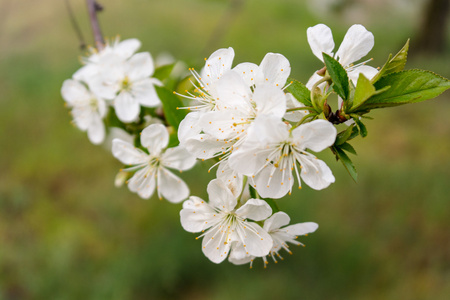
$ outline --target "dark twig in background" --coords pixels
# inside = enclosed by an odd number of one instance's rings
[[[80,45],[80,49],[83,50],[86,48],[86,43],[81,30],[79,26],[77,20],[76,22],[75,16],[71,7],[69,0],[66,0],[66,7],[68,12],[72,27],[73,27],[76,34],[79,40]]]
[[[102,34],[101,31],[97,16],[97,12],[102,11],[103,7],[94,0],[86,0],[87,2],[88,9],[89,13],[89,17],[93,33],[96,46],[97,50],[101,50],[105,47],[105,42]]]

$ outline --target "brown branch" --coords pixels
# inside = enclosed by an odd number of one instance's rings
[[[103,49],[105,45],[105,43],[100,27],[97,16],[97,12],[102,10],[103,8],[94,0],[86,0],[89,14],[89,17],[93,33],[96,46],[96,47],[99,51]]]

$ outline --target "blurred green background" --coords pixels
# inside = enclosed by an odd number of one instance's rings
[[[450,293],[450,120],[450,92],[428,102],[371,112],[374,120],[366,122],[369,134],[365,139],[359,138],[353,143],[359,154],[354,160],[359,172],[358,184],[354,183],[340,164],[333,161],[331,153],[320,153],[319,157],[328,162],[338,180],[327,189],[319,192],[305,188],[278,202],[281,209],[289,213],[293,223],[315,220],[320,226],[317,232],[301,239],[307,248],[296,248],[279,264],[270,263],[265,270],[259,261],[252,268],[228,264],[214,265],[201,253],[200,241],[180,227],[179,216],[180,206],[152,198],[146,202],[125,188],[114,188],[114,177],[121,165],[106,149],[92,145],[85,134],[73,127],[60,94],[61,83],[78,69],[79,43],[69,20],[64,1],[44,0],[0,0],[0,299],[235,299],[446,299]],[[408,37],[412,38],[412,48],[421,46],[415,42],[421,27],[426,1],[342,1],[250,0],[246,1],[204,0],[181,1],[112,0],[100,2],[106,7],[99,17],[105,36],[136,37],[144,43],[140,51],[150,51],[154,56],[165,51],[199,69],[204,58],[218,48],[232,46],[236,53],[235,64],[246,61],[259,63],[267,51],[283,53],[291,61],[293,77],[305,82],[321,64],[312,54],[306,40],[306,28],[322,22],[332,27],[337,47],[349,26],[359,22],[375,34],[372,66],[381,66],[389,53],[399,50]],[[417,55],[409,59],[407,68],[424,68],[450,78],[450,54],[448,48],[442,54]],[[181,175],[190,183],[192,194],[206,198],[206,184],[214,175],[207,173],[207,163]],[[70,0],[72,7],[86,39],[92,43],[84,0]]]

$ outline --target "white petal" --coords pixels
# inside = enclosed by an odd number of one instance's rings
[[[105,101],[101,98],[97,98],[97,110],[100,117],[103,118],[106,116],[108,107]]]
[[[289,132],[290,126],[283,122],[280,117],[273,115],[258,115],[255,119],[251,125],[248,130],[248,136],[246,140],[250,144],[263,146],[267,146],[269,144],[279,143],[283,142],[288,141],[289,137]]]
[[[197,112],[192,112],[187,114],[185,118],[180,122],[178,130],[178,138],[180,142],[180,144],[182,144],[188,139],[198,134],[202,131],[201,127],[199,123],[199,120],[202,114],[201,113],[196,111]]]
[[[133,176],[128,182],[128,186],[131,191],[137,193],[141,198],[146,199],[150,198],[153,194],[155,189],[155,170],[148,166],[136,172]]]
[[[251,63],[241,63],[234,67],[233,70],[239,74],[243,79],[244,81],[249,87],[255,85],[255,84],[259,84],[264,82],[264,75],[262,71],[258,65]]]
[[[234,51],[232,47],[225,49],[227,48],[220,49],[216,51],[206,60],[205,65],[201,72],[201,76],[202,80],[205,84],[205,89],[209,90],[210,86],[222,76],[226,71],[230,70],[234,57]]]
[[[270,232],[278,229],[282,227],[283,226],[288,225],[290,221],[290,217],[284,212],[280,211],[275,213],[269,218],[264,222],[264,229],[268,232]]]
[[[192,195],[190,198],[183,203],[183,208],[180,212],[180,219],[183,229],[189,232],[200,232],[218,223],[220,220],[219,216],[206,202],[199,198]]]
[[[138,53],[134,55],[127,61],[126,68],[126,72],[131,82],[151,76],[154,72],[154,66],[152,58],[149,52],[141,52],[143,53]]]
[[[79,69],[74,73],[72,77],[76,80],[86,82],[84,83],[89,83],[92,78],[97,75],[97,74],[99,70],[97,65],[92,63],[89,63]]]
[[[135,82],[132,84],[130,92],[133,96],[142,106],[149,107],[153,107],[160,106],[161,102],[157,94],[154,85],[160,86],[163,84],[159,80],[152,78],[146,78]]]
[[[216,177],[224,182],[227,187],[236,198],[241,194],[243,186],[243,176],[240,174],[231,169],[228,162],[229,160],[220,163],[216,173]]]
[[[335,181],[335,179],[330,169],[324,162],[320,160],[315,158],[306,157],[301,160],[302,167],[301,174],[302,179],[307,185],[316,190],[320,190],[326,188]]]
[[[259,221],[263,220],[267,218],[272,214],[272,210],[270,206],[268,205],[266,201],[258,199],[249,199],[245,204],[238,209],[236,211],[236,215],[240,216],[246,219],[248,218],[255,221]]]
[[[88,105],[84,105],[84,106],[74,106],[71,112],[74,121],[77,127],[83,131],[86,131],[89,127],[91,123],[93,112]]]
[[[75,80],[70,79],[66,79],[63,83],[61,90],[61,94],[64,99],[68,104],[73,105],[77,105],[77,103],[84,103],[89,102],[92,97],[92,95],[91,94],[83,84]]]
[[[282,90],[270,85],[261,85],[257,86],[253,95],[253,100],[255,101],[258,115],[265,114],[270,114],[278,117],[281,119],[284,115],[286,111],[286,96]]]
[[[273,241],[270,235],[262,228],[258,224],[251,222],[244,222],[239,231],[242,242],[245,248],[249,255],[257,256],[259,257],[267,255],[270,251],[273,245]]]
[[[341,45],[336,53],[336,57],[343,66],[347,66],[352,63],[357,61],[363,57],[367,55],[374,45],[374,37],[372,33],[366,30],[364,26],[357,24],[351,26],[347,32]]]
[[[286,195],[291,189],[294,182],[294,178],[292,176],[292,172],[289,168],[282,170],[271,165],[264,168],[255,176],[254,180],[256,186],[254,186],[261,197],[266,198],[273,198],[277,199],[282,197]]]
[[[352,71],[348,71],[348,75],[349,79],[351,79],[355,86],[357,85],[357,81],[360,73],[362,73],[367,79],[371,80],[378,72],[379,71],[375,68],[370,66],[364,65],[357,67],[353,70]]]
[[[225,110],[221,111],[214,111],[208,112],[202,115],[199,120],[199,125],[203,130],[206,133],[220,140],[232,138],[236,136],[240,132],[248,127],[248,124],[241,124],[247,121],[245,118],[242,122],[241,119],[243,118],[239,118],[233,110]]]
[[[208,159],[212,157],[217,153],[225,151],[227,147],[227,145],[225,141],[217,139],[206,134],[198,134],[186,140],[183,145],[194,157],[202,159]]]
[[[231,243],[227,241],[227,237],[230,236],[226,234],[227,228],[220,228],[223,226],[215,226],[210,229],[205,235],[202,241],[202,250],[206,257],[208,257],[211,261],[215,263],[219,263],[226,259],[229,253],[230,249],[230,245]]]
[[[329,122],[325,120],[316,120],[308,123],[303,124],[292,131],[292,135],[295,143],[301,148],[305,149],[308,148],[315,152],[319,152],[334,144],[337,132],[335,127]]]
[[[104,124],[102,120],[98,114],[94,114],[92,118],[91,117],[91,122],[88,128],[88,137],[90,141],[94,144],[100,144],[104,141],[105,135],[105,128]]]
[[[161,160],[162,164],[166,167],[173,168],[179,170],[186,170],[190,169],[195,165],[196,161],[195,157],[188,152],[183,146],[178,146],[176,147],[167,149],[161,156]]]
[[[112,155],[126,165],[135,165],[145,163],[148,159],[148,155],[141,150],[136,148],[131,144],[126,142],[119,139],[114,139],[112,142]]]
[[[252,93],[248,85],[244,81],[244,80],[237,72],[233,71],[229,71],[224,74],[218,82],[217,80],[216,88],[218,97],[219,99],[215,102],[219,110],[226,109],[234,108],[241,109],[246,109],[250,102],[250,96]]]
[[[229,256],[228,261],[236,265],[240,265],[248,263],[250,263],[254,257],[245,253],[247,252],[241,243],[237,242],[233,242],[231,247],[231,251]]]
[[[141,132],[141,144],[148,149],[150,154],[156,156],[160,154],[162,150],[167,147],[169,140],[169,134],[165,126],[161,124],[152,124],[147,127]]]
[[[254,147],[252,148],[244,148],[242,147],[237,150],[233,151],[228,160],[229,166],[234,170],[239,173],[249,176],[254,174],[263,167],[266,162],[266,159],[273,149],[267,149]]]
[[[116,45],[114,47],[114,52],[121,56],[125,58],[129,58],[131,56],[141,47],[141,43],[139,40],[135,39],[128,39],[122,41]]]
[[[189,189],[185,182],[175,175],[166,169],[161,167],[158,171],[157,181],[158,187],[158,194],[163,195],[161,196],[173,203],[177,203],[182,201],[186,199],[189,195]]]
[[[114,101],[114,106],[117,117],[123,122],[128,123],[135,121],[139,115],[140,111],[140,106],[136,99],[134,99],[132,95],[128,92],[122,91],[116,98]]]
[[[312,27],[307,28],[307,39],[313,53],[316,57],[323,61],[323,52],[327,54],[331,55],[335,45],[333,39],[332,33],[330,28],[323,24],[319,24]]]
[[[323,78],[323,76],[318,75],[315,71],[314,73],[310,78],[306,84],[306,87],[310,90],[312,89],[315,83]],[[319,84],[319,88],[322,89],[326,84],[326,82]]]
[[[291,69],[289,61],[283,55],[275,53],[267,53],[263,59],[260,65],[261,70],[264,75],[264,81],[281,89],[286,83],[288,77],[289,77]]]
[[[303,222],[305,223],[300,223],[291,225],[281,229],[280,231],[282,231],[293,236],[299,236],[314,232],[316,231],[318,227],[319,227],[317,223],[311,222]]]
[[[224,211],[228,211],[228,212],[233,210],[237,203],[236,199],[231,192],[222,181],[218,179],[214,179],[209,183],[207,187],[207,191],[209,196],[210,205],[211,205],[219,209]]]

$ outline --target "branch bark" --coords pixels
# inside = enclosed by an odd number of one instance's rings
[[[96,47],[99,51],[101,50],[105,47],[105,43],[100,27],[97,16],[97,12],[101,10],[101,5],[97,4],[95,0],[86,0],[88,9],[91,26],[94,37]]]

